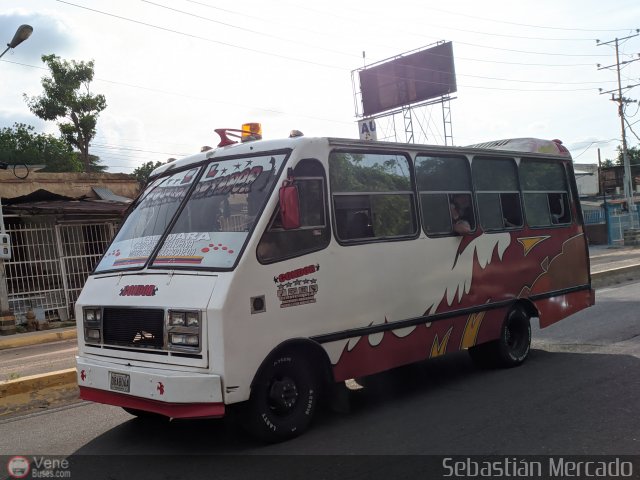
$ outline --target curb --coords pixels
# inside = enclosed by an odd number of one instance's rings
[[[68,327],[64,329],[58,329],[61,331],[49,331],[39,332],[28,335],[15,335],[7,337],[0,337],[0,350],[34,345],[47,343],[64,340],[68,340],[77,338],[77,332],[76,327]]]
[[[626,266],[610,269],[599,272],[591,273],[592,288],[596,289],[627,281],[634,280],[640,278],[640,264]]]
[[[6,415],[38,407],[42,408],[61,401],[67,401],[78,397],[77,376],[76,369],[72,368],[49,373],[34,375],[14,380],[0,382],[0,417]]]

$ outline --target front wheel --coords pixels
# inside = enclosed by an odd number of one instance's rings
[[[496,340],[470,348],[469,353],[473,361],[479,366],[484,367],[497,367],[508,368],[517,366],[523,363],[528,356],[530,350],[531,338],[531,329],[529,316],[522,307],[516,306],[510,311],[502,325],[499,338]]]
[[[318,404],[319,385],[318,378],[307,359],[302,356],[291,353],[279,355],[270,360],[260,371],[251,388],[251,395],[242,413],[244,427],[253,435],[264,441],[271,442],[277,442],[289,439],[301,434],[309,427]]]

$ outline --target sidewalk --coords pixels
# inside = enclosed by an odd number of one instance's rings
[[[0,379],[0,417],[36,407],[43,407],[77,398],[78,394],[75,369],[71,368],[63,370],[51,371],[55,367],[44,362],[37,375],[20,376],[21,371],[16,371],[17,378],[9,380]],[[590,255],[592,284],[595,289],[626,281],[640,279],[640,248],[619,246],[590,246]],[[0,336],[0,352],[12,349],[19,349],[29,346],[51,344],[51,351],[57,348],[69,350],[68,340],[76,339],[76,327],[66,327],[52,330],[16,334],[7,336]],[[75,356],[75,352],[70,351],[66,354],[71,357]],[[33,355],[43,357],[45,353]],[[56,347],[53,342],[58,342],[60,346]]]

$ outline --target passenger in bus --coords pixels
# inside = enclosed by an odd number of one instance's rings
[[[364,211],[360,211],[354,214],[348,227],[348,239],[368,238],[374,236],[373,232],[373,228],[368,214]]]
[[[552,224],[557,224],[566,223],[564,203],[563,199],[562,194],[554,194],[548,194],[551,213]]]
[[[461,195],[453,195],[451,199],[450,208],[450,212],[452,223],[452,227],[454,232],[460,235],[471,233],[472,229],[471,222],[472,224],[471,211],[471,204],[469,195],[459,194]]]

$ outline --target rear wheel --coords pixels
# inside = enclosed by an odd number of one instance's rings
[[[249,400],[245,405],[242,414],[243,425],[249,432],[263,441],[272,442],[282,441],[300,435],[309,427],[318,404],[319,396],[319,386],[318,377],[308,360],[303,356],[291,353],[286,353],[275,357],[262,367],[251,388],[251,395]]]
[[[531,336],[531,329],[529,316],[522,307],[516,306],[510,311],[502,325],[499,338],[497,340],[476,346],[469,349],[469,353],[474,363],[484,368],[498,367],[507,368],[518,366],[524,362],[528,356],[530,350]]]

